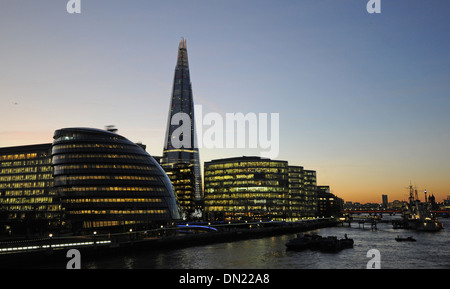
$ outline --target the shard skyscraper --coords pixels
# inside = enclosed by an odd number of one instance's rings
[[[179,42],[177,64],[176,64],[173,84],[171,101],[169,110],[165,142],[161,164],[171,179],[179,204],[181,210],[188,218],[198,207],[203,198],[202,180],[199,156],[196,140],[193,93],[190,78],[186,41],[187,40],[183,39]]]

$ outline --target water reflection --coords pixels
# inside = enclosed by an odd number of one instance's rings
[[[450,247],[448,243],[450,236],[448,230],[450,223],[449,219],[443,219],[444,231],[433,233],[418,232],[399,229],[394,230],[390,224],[378,224],[378,230],[373,231],[368,228],[358,228],[357,224],[350,227],[340,227],[326,228],[312,231],[323,236],[332,235],[342,238],[345,234],[354,239],[354,247],[335,253],[325,253],[307,250],[302,252],[286,251],[285,243],[296,235],[293,234],[257,239],[170,250],[137,252],[133,254],[114,256],[88,261],[84,264],[84,268],[174,269],[323,269],[347,268],[356,269],[365,269],[367,263],[370,259],[366,256],[368,250],[373,249],[379,250],[381,254],[381,268],[450,268]],[[418,242],[398,242],[394,240],[398,235],[405,236],[413,236]]]

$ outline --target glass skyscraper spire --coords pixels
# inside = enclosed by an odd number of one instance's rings
[[[182,39],[179,44],[178,51],[178,57],[175,69],[171,101],[169,110],[165,142],[161,164],[168,174],[171,179],[180,204],[185,207],[187,212],[192,212],[195,206],[194,203],[203,199],[202,181],[198,148],[196,144],[196,136],[194,112],[194,105],[192,89],[190,77],[186,41]]]

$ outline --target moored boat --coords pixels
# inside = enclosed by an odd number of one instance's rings
[[[344,239],[339,239],[335,236],[324,237],[317,235],[297,235],[297,238],[291,240],[286,244],[287,250],[304,250],[308,249],[313,250],[319,250],[322,252],[336,252],[346,248],[352,248],[354,243],[353,239],[348,239],[346,234]]]
[[[403,229],[409,229],[418,231],[431,232],[435,232],[439,231],[443,229],[443,224],[431,213],[430,204],[427,198],[427,193],[425,189],[425,202],[420,202],[418,197],[417,190],[411,185],[409,186],[410,192],[409,201],[406,206],[403,207],[402,214],[402,219],[394,221],[392,223],[394,229],[402,228]]]
[[[413,242],[414,242],[417,240],[415,239],[414,238],[410,236],[406,238],[402,238],[398,236],[398,237],[394,239],[398,242],[406,241]]]

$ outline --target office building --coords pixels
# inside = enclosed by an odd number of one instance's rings
[[[387,209],[388,207],[388,196],[384,194],[382,196],[382,208]]]
[[[216,220],[281,220],[288,217],[288,203],[287,199],[288,191],[288,163],[285,161],[275,161],[258,157],[239,157],[209,161],[204,163],[205,185],[205,211],[209,219]]]
[[[343,204],[344,204],[343,200],[339,198],[330,192],[330,186],[317,186],[317,193],[318,209],[317,216],[327,217],[338,216],[343,209]]]
[[[196,141],[196,137],[193,96],[189,68],[186,40],[183,39],[179,44],[178,51],[178,57],[174,75],[173,85],[166,132],[164,149],[161,161],[161,165],[170,176],[179,202],[183,206],[179,209],[185,213],[188,219],[203,198],[202,178],[201,173],[199,154]],[[188,188],[184,182],[177,181],[177,176],[182,176],[184,180],[188,179],[193,181],[192,185]],[[192,177],[186,177],[188,170]],[[192,204],[193,199],[197,204]]]
[[[306,206],[307,206],[304,192],[303,187],[303,178],[304,168],[300,166],[288,166],[288,191],[289,213],[290,219],[294,220],[302,218],[307,216]]]
[[[310,215],[316,215],[317,213],[318,206],[317,197],[317,186],[316,171],[312,170],[304,170],[303,173],[303,189],[305,201],[305,214]]]
[[[4,236],[10,236],[12,237],[20,235],[32,237],[41,236],[59,226],[60,214],[60,209],[59,200],[53,187],[53,182],[51,160],[51,143],[43,144],[0,148],[0,234]]]
[[[209,220],[286,220],[293,221],[308,217],[316,217],[318,208],[316,182],[316,171],[306,170],[300,166],[289,166],[287,161],[274,160],[258,157],[238,157],[213,160],[204,164],[205,185],[205,211]]]
[[[52,149],[52,159],[54,179],[54,185],[61,200],[64,221],[67,222],[66,227],[75,233],[98,231],[112,232],[133,229],[137,230],[158,227],[163,224],[179,219],[179,215],[174,194],[169,179],[158,163],[138,145],[117,134],[103,130],[84,128],[67,128],[55,131]]]
[[[175,195],[177,199],[178,208],[180,213],[180,217],[184,220],[193,220],[195,210],[198,209],[200,204],[193,193],[195,190],[195,170],[193,164],[189,164],[179,163],[165,168],[165,171],[170,180],[172,184]]]

